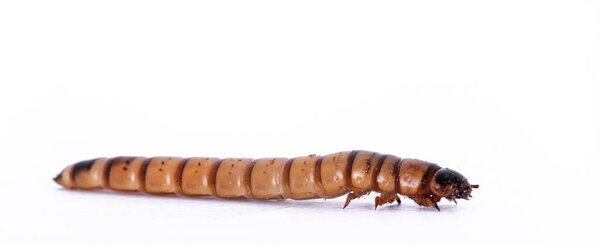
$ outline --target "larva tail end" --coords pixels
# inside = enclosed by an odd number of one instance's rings
[[[60,173],[56,175],[53,179],[57,184],[60,184],[60,182],[59,182],[62,176],[62,173]]]
[[[56,175],[57,176],[53,178],[54,182],[55,182],[61,186],[65,188],[71,189],[70,183],[67,183],[68,180],[64,180],[67,178],[64,178],[64,171],[62,171],[62,172]]]
[[[58,184],[63,187],[68,188],[66,184],[65,183],[63,176],[63,173],[62,172],[58,174],[57,173],[56,177],[52,178],[54,179],[52,180]]]

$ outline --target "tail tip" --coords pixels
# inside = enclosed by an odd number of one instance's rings
[[[62,186],[63,186],[62,179],[62,172],[58,174],[53,178],[53,181]]]

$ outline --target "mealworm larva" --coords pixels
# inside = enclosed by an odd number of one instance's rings
[[[470,185],[466,178],[456,171],[446,168],[442,168],[435,164],[415,159],[404,159],[391,155],[384,155],[374,152],[360,150],[340,152],[322,156],[312,155],[293,158],[265,158],[259,159],[237,158],[205,158],[155,157],[151,158],[139,157],[100,158],[79,162],[68,166],[54,178],[55,182],[68,189],[96,189],[101,188],[124,191],[138,191],[156,194],[207,195],[225,198],[278,199],[276,200],[294,199],[335,198],[348,193],[344,208],[354,199],[374,191],[381,194],[375,198],[375,207],[396,201],[400,203],[399,195],[407,196],[421,206],[434,207],[439,210],[437,203],[443,198],[456,202],[456,199],[469,199],[472,188],[478,188],[478,185]]]

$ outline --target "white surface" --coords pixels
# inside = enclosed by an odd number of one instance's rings
[[[0,180],[0,244],[23,244],[33,242],[48,244],[216,244],[223,242],[274,244],[515,244],[558,242],[573,244],[599,244],[593,228],[597,222],[599,154],[600,10],[598,1],[394,1],[212,1],[206,4],[195,1],[117,1],[0,1],[0,145],[2,173]],[[342,210],[343,199],[275,202],[156,196],[107,192],[66,191],[50,179],[67,164],[99,156],[142,155],[241,157],[292,156],[364,149],[427,160],[458,170],[482,188],[474,191],[472,201],[442,202],[440,212],[418,206],[406,198],[402,205],[372,209],[373,193]]]

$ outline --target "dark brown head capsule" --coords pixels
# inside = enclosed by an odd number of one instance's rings
[[[464,199],[469,200],[470,195],[473,188],[478,188],[480,185],[471,185],[465,177],[456,171],[451,169],[445,168],[438,171],[434,177],[434,181],[431,183],[431,189],[434,193],[434,194],[452,201],[455,201],[455,199]]]

